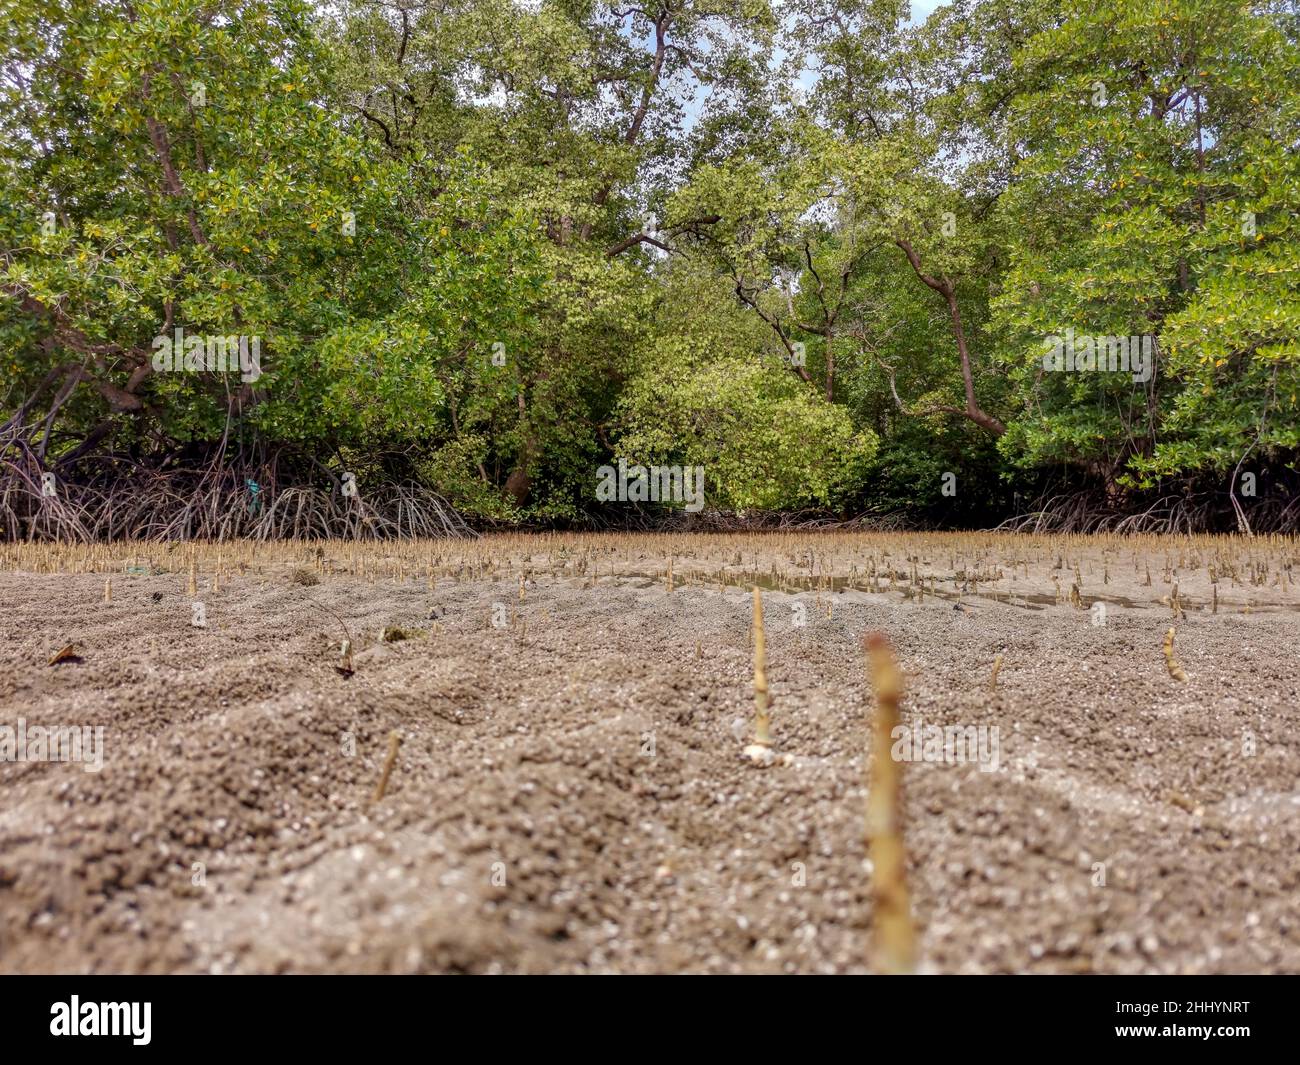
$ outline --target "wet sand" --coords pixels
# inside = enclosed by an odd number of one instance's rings
[[[909,880],[925,969],[942,972],[1300,972],[1300,621],[1289,540],[1230,549],[1214,542],[900,537],[537,538],[410,552],[342,544],[226,552],[219,590],[210,589],[216,548],[201,554],[198,592],[188,595],[183,549],[84,559],[91,572],[36,573],[25,555],[0,572],[0,725],[102,727],[102,764],[0,760],[0,972],[866,972],[873,906],[864,821],[871,694],[860,641],[878,629],[894,643],[907,679],[901,714],[911,736],[953,727],[983,738],[979,760],[925,760],[924,746],[903,769]],[[749,585],[763,591],[777,765],[760,769],[743,761],[753,707]],[[383,800],[370,802],[394,731],[402,741]],[[1172,623],[1185,684],[1170,677],[1161,645]],[[345,626],[354,646],[351,677],[336,670]],[[75,643],[79,661],[45,664],[66,643]],[[1004,656],[995,692],[988,679],[997,654]],[[395,625],[411,638],[380,640]]]

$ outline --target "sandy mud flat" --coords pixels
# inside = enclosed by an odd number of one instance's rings
[[[0,892],[0,972],[867,972],[873,896],[863,828],[872,699],[861,646],[864,632],[884,631],[906,672],[903,721],[918,742],[903,771],[909,880],[925,969],[942,972],[1300,972],[1300,597],[1291,581],[1299,550],[1293,541],[1035,539],[1026,537],[788,535],[768,537],[498,537],[465,544],[159,547],[0,550],[0,757]],[[751,592],[762,586],[777,765],[762,770],[741,760],[752,718]],[[74,728],[87,740],[78,763],[44,759],[35,729]],[[937,727],[979,738],[964,761],[926,747]],[[1185,683],[1171,677],[1161,645],[1172,624]],[[394,732],[401,741],[382,800],[371,802]],[[353,644],[352,676],[337,670],[345,628]],[[67,643],[75,659],[46,664]]]

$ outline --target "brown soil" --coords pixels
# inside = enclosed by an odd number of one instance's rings
[[[0,972],[866,972],[873,903],[863,830],[870,694],[860,642],[865,631],[886,632],[907,675],[904,722],[998,728],[1000,766],[912,762],[904,767],[909,883],[926,969],[947,972],[1300,972],[1300,600],[1290,582],[1295,543],[1061,541],[997,538],[511,538],[459,548],[321,545],[226,550],[221,590],[210,590],[216,549],[199,556],[206,628],[194,627],[183,551],[63,553],[33,573],[40,552],[12,553],[0,580],[0,724],[104,726],[103,771],[69,763],[0,762]],[[749,583],[763,583],[777,764],[764,770],[741,760],[753,709]],[[386,796],[370,804],[393,730],[402,740]],[[1186,684],[1167,673],[1161,642],[1172,623]],[[331,609],[352,631],[355,674],[336,672],[342,630]],[[67,642],[82,660],[45,664]],[[996,654],[1005,653],[996,693],[987,681]],[[380,642],[384,626],[406,629],[411,639]],[[1079,564],[1081,610],[1067,601]],[[1186,614],[1171,622],[1174,579]],[[1104,626],[1086,607],[1107,602]]]

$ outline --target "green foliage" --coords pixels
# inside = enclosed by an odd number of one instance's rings
[[[741,511],[773,511],[838,506],[856,491],[879,442],[871,429],[855,429],[845,408],[822,401],[817,392],[791,373],[781,352],[742,319],[723,287],[675,270],[654,336],[637,354],[633,371],[621,398],[615,451],[630,464],[703,466],[710,508]]]
[[[1300,358],[1300,232],[1297,228],[1300,53],[1278,19],[1236,0],[1180,0],[1156,4],[1118,1],[1069,9],[1067,19],[1032,36],[1013,58],[1031,88],[1013,97],[1008,135],[1025,147],[1015,180],[998,206],[1008,221],[1010,267],[994,305],[1006,340],[1002,355],[1025,410],[1003,443],[1007,455],[1025,464],[1076,463],[1122,484],[1153,485],[1158,476],[1231,469],[1251,450],[1295,449]],[[1159,348],[1154,380],[1138,386],[1121,374],[1044,374],[1039,363],[1043,338],[1069,326],[1089,335],[1151,335]]]
[[[21,29],[9,39],[5,63],[31,67],[24,91],[13,90],[0,168],[5,175],[0,234],[7,248],[0,325],[25,386],[62,364],[88,381],[115,410],[135,414],[135,430],[182,440],[217,438],[233,412],[272,438],[327,453],[342,446],[394,451],[435,440],[459,391],[506,393],[510,388],[487,372],[491,342],[516,335],[540,278],[535,227],[525,218],[496,207],[480,173],[464,152],[444,162],[386,160],[318,105],[327,70],[306,27],[307,8],[292,2],[248,2],[214,22],[200,3],[137,4],[132,8],[70,2],[52,13],[58,36],[24,4],[11,3]],[[184,334],[260,337],[263,375],[254,382],[216,373],[152,373],[153,337]],[[54,232],[41,233],[47,210]]]
[[[504,521],[581,520],[591,509],[595,468],[612,459],[706,467],[710,506],[744,511],[905,509],[945,520],[975,521],[1036,475],[1075,469],[1119,497],[1176,478],[1222,478],[1248,461],[1293,462],[1300,448],[1300,27],[1292,4],[1217,0],[954,0],[914,28],[897,0],[674,0],[636,9],[560,0],[484,0],[406,8],[359,0],[318,8],[300,0],[234,0],[219,11],[198,0],[0,0],[0,418],[47,467],[96,451],[157,463],[177,454],[290,453],[378,478],[423,477],[466,513]],[[1092,336],[1152,336],[1157,354],[1154,377],[1045,371],[1044,341],[1069,329]],[[262,376],[155,370],[155,337],[185,334],[259,337]],[[943,472],[958,474],[958,497],[939,495]]]

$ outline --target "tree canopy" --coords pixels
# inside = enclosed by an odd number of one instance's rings
[[[419,482],[472,520],[582,522],[598,512],[596,469],[610,461],[704,467],[709,509],[751,515],[799,511],[842,517],[901,511],[932,522],[986,522],[1029,509],[1040,492],[1077,490],[1118,515],[1166,498],[1205,498],[1200,521],[1294,528],[1300,419],[1300,11],[1294,0],[953,0],[919,22],[899,0],[658,0],[638,6],[577,0],[0,0],[0,535],[20,535],[47,481],[109,485],[138,471],[233,469],[248,484]],[[1151,359],[1146,376],[1112,365],[1116,351]],[[199,355],[178,370],[156,356],[172,346]]]

